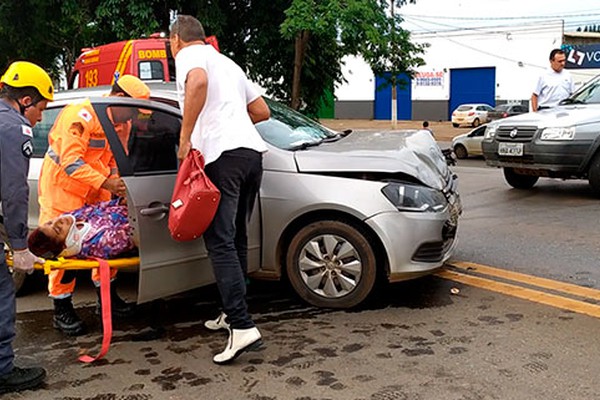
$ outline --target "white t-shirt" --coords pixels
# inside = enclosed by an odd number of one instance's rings
[[[552,107],[557,106],[560,101],[565,99],[571,95],[574,91],[574,84],[570,73],[564,69],[558,73],[551,68],[548,68],[538,79],[536,86],[533,92],[538,96],[538,106],[547,107]]]
[[[213,162],[225,151],[241,148],[253,149],[259,152],[266,152],[267,148],[265,143],[253,124],[247,111],[247,105],[260,96],[241,68],[229,58],[215,50],[212,46],[199,44],[189,46],[180,50],[175,58],[177,77],[176,82],[180,107],[183,112],[185,96],[184,91],[188,73],[194,68],[201,68],[206,71],[208,79],[207,96],[205,104],[195,124],[191,137],[192,147],[199,150],[203,153],[206,164]]]

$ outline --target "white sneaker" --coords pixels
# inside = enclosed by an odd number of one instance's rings
[[[261,334],[257,328],[253,327],[254,328],[242,329],[234,329],[230,330],[228,343],[224,351],[218,354],[213,357],[213,362],[217,364],[226,364],[231,362],[244,352],[258,349],[262,344]]]
[[[221,313],[217,318],[213,320],[209,320],[205,321],[204,325],[207,329],[215,331],[222,329],[229,329],[229,323],[226,322],[226,319],[227,315],[223,312],[221,312]]]

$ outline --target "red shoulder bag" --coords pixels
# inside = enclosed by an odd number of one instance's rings
[[[177,241],[189,241],[199,238],[206,230],[212,221],[219,205],[220,197],[220,192],[205,174],[204,168],[205,164],[203,155],[197,149],[192,149],[181,164],[178,172],[170,206],[168,225],[172,238]]]

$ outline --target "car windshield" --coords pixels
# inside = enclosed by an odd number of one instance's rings
[[[510,105],[500,105],[495,108],[495,111],[503,111],[501,112],[508,111],[510,109]]]
[[[562,102],[565,104],[580,104],[585,103],[589,104],[600,103],[600,75],[594,78],[577,91],[570,97]]]
[[[456,111],[468,111],[472,109],[474,107],[470,106],[464,105],[463,106],[459,106]]]
[[[299,149],[317,145],[324,141],[329,141],[334,138],[341,136],[319,124],[313,120],[277,102],[266,99],[271,112],[271,119],[257,124],[257,128],[264,140],[270,144],[282,149],[289,150]]]

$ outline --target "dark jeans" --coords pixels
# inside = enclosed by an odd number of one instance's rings
[[[15,325],[16,311],[15,290],[13,281],[5,260],[4,251],[0,256],[0,376],[12,371],[13,367],[14,354],[12,345],[15,335]]]
[[[221,192],[221,199],[213,221],[203,236],[206,247],[213,266],[213,270],[221,297],[223,310],[227,315],[231,328],[238,329],[247,329],[255,326],[247,310],[245,277],[247,272],[247,226],[261,182],[262,174],[262,154],[253,150],[242,148],[225,152],[215,161],[207,165],[205,169],[206,174]]]

